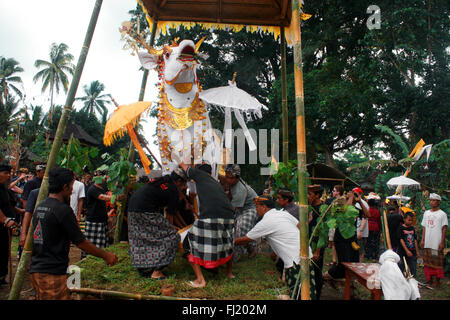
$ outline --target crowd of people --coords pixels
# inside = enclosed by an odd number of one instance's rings
[[[185,283],[190,287],[203,288],[207,285],[203,270],[217,272],[223,265],[226,277],[233,279],[233,264],[237,264],[246,254],[250,259],[261,253],[263,242],[269,245],[276,268],[289,289],[291,298],[299,300],[300,241],[299,205],[294,201],[294,193],[289,189],[265,190],[259,195],[241,176],[241,168],[236,164],[227,165],[218,180],[211,176],[212,168],[208,163],[192,166],[182,164],[168,175],[150,180],[145,176],[140,179],[142,186],[134,191],[130,188],[127,196],[121,195],[118,199],[128,198],[125,208],[123,232],[120,239],[128,242],[131,262],[141,276],[157,280],[166,279],[164,269],[174,261],[177,251],[181,248],[196,278]],[[80,178],[72,170],[56,167],[49,171],[49,184],[48,197],[36,205],[46,165],[36,165],[34,176],[25,168],[19,169],[16,175],[8,164],[0,164],[0,284],[6,284],[11,234],[11,229],[20,227],[19,256],[24,246],[30,223],[33,247],[29,271],[37,299],[67,299],[71,296],[66,284],[69,251],[71,244],[81,248],[83,257],[89,254],[102,258],[111,266],[118,262],[116,255],[103,250],[112,242],[108,233],[108,218],[114,210],[106,184],[107,172],[94,172],[94,180],[89,173]],[[317,247],[319,236],[314,233],[309,250],[310,266],[310,295],[312,299],[320,299],[324,280],[334,286],[334,281],[345,277],[344,262],[377,262],[382,248],[380,241],[383,233],[382,212],[387,211],[388,240],[392,248],[400,257],[399,267],[404,272],[406,267],[416,277],[418,257],[423,259],[425,278],[434,286],[439,286],[439,279],[443,278],[445,238],[448,222],[446,213],[439,209],[441,198],[436,194],[430,194],[431,209],[426,211],[420,224],[422,233],[421,239],[417,236],[418,228],[416,216],[410,209],[398,206],[396,202],[386,203],[374,192],[365,196],[360,188],[345,191],[342,185],[333,186],[331,197],[325,197],[323,185],[308,185],[308,227],[310,237],[320,221],[321,205],[352,205],[359,211],[354,223],[356,232],[350,237],[344,237],[339,228],[329,229],[327,246]],[[324,271],[325,250],[332,250],[332,261]],[[85,220],[85,231],[81,232],[80,223]]]

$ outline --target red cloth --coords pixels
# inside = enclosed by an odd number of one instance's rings
[[[370,216],[368,220],[369,227],[369,231],[380,231],[381,229],[381,216],[380,211],[376,208],[371,207],[370,209],[369,207],[369,212]]]
[[[226,263],[232,258],[232,254],[224,258],[221,258],[215,261],[206,261],[201,259],[197,257],[194,257],[191,253],[188,257],[188,261],[195,264],[202,266],[209,269],[215,268]]]
[[[435,276],[438,278],[444,278],[444,269],[442,268],[435,268],[424,266],[424,276],[426,277],[427,281],[429,281],[431,280],[431,276]]]

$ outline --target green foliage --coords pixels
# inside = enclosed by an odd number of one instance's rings
[[[272,193],[281,188],[288,189],[295,193],[295,197],[294,195],[295,201],[298,201],[298,178],[297,161],[293,160],[294,161],[290,161],[286,164],[282,162],[279,163],[278,171],[272,176],[273,182],[271,186],[273,191]]]
[[[102,171],[108,171],[108,177],[107,182],[108,190],[112,192],[113,196],[110,203],[115,204],[116,199],[119,195],[126,194],[131,181],[130,178],[131,175],[136,175],[136,170],[132,162],[128,161],[128,151],[123,147],[118,153],[119,160],[113,162],[114,157],[108,154],[103,154],[102,157],[106,163],[96,169]],[[113,161],[110,165],[105,164],[111,161]]]
[[[78,139],[72,138],[68,144],[63,144],[60,150],[57,161],[58,165],[72,170],[78,174],[78,176],[82,176],[85,172],[85,168],[91,171],[93,167],[91,160],[92,159],[98,156],[98,149],[94,147],[82,147]]]
[[[338,229],[342,236],[346,239],[350,238],[356,233],[355,220],[359,213],[359,212],[353,205],[345,205],[341,199],[332,203],[330,208],[327,213],[328,205],[320,205],[320,213],[322,215],[318,218],[318,222],[316,228],[311,236],[311,239],[317,237],[316,241],[310,241],[312,249],[321,248],[328,244],[328,234],[330,229],[334,228]]]

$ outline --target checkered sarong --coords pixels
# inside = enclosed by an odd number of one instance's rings
[[[197,219],[187,235],[190,249],[189,262],[200,265],[206,268],[215,268],[227,262],[232,258],[233,250],[233,239],[232,234],[234,219],[212,218],[207,219]]]
[[[180,236],[174,226],[170,224],[168,220],[160,213],[153,213],[147,212],[143,213],[133,212],[128,212],[128,232],[130,248],[128,253],[131,257],[132,265],[136,268],[156,268],[169,265],[175,258],[180,242]]]
[[[106,248],[108,243],[108,232],[107,223],[99,222],[92,222],[86,221],[85,229],[85,233],[86,239],[92,243],[99,248]]]
[[[258,217],[256,210],[256,208],[251,208],[243,211],[239,209],[236,214],[234,229],[234,239],[246,236],[246,235],[255,225],[257,221]],[[234,247],[234,262],[237,262],[242,255],[247,251],[247,246],[238,245]],[[255,251],[257,248],[257,241],[251,241],[248,245],[252,247]]]

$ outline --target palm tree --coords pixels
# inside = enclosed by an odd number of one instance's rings
[[[5,99],[5,103],[0,103],[0,136],[6,138],[10,132],[19,122],[20,116],[23,110],[17,110],[18,106],[18,102],[15,98],[9,95]]]
[[[43,68],[32,78],[35,83],[41,79],[43,83],[42,90],[43,94],[48,88],[50,92],[51,101],[50,106],[50,121],[51,123],[53,108],[54,108],[53,103],[54,91],[58,95],[61,85],[66,94],[68,90],[69,81],[66,73],[73,75],[74,71],[74,66],[72,63],[73,55],[65,52],[68,50],[68,46],[63,43],[58,44],[54,43],[50,47],[49,61],[41,60],[39,59],[35,61],[35,68]]]
[[[85,94],[86,95],[75,99],[78,100],[83,101],[84,105],[81,110],[86,112],[90,114],[95,114],[95,112],[98,112],[102,118],[102,123],[105,124],[106,122],[108,112],[106,104],[111,104],[111,94],[100,94],[104,91],[105,87],[102,83],[97,80],[90,82],[90,85],[84,85],[83,89]]]
[[[22,84],[22,79],[18,76],[14,74],[25,71],[19,66],[19,62],[12,58],[6,58],[0,55],[0,104],[4,103],[10,95],[11,91],[15,92],[22,100],[23,95],[20,89],[15,85]]]

